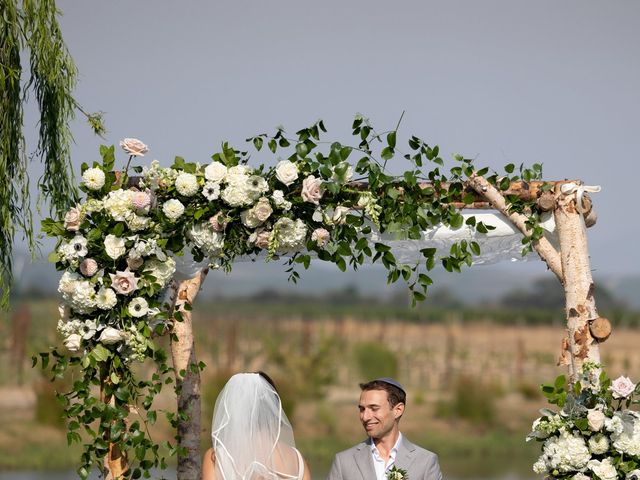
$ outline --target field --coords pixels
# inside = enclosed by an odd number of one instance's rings
[[[317,473],[326,472],[334,453],[363,438],[357,414],[358,382],[384,375],[395,375],[408,389],[408,406],[401,424],[403,432],[415,442],[439,453],[446,476],[494,476],[513,473],[526,477],[540,446],[523,442],[538,409],[546,405],[538,386],[565,372],[556,363],[563,333],[562,312],[535,313],[536,322],[528,321],[528,312],[476,312],[473,318],[461,311],[421,311],[419,315],[363,307],[317,308],[221,302],[197,305],[194,314],[198,358],[208,364],[202,376],[203,420],[203,450],[209,441],[210,418],[217,393],[230,374],[241,371],[265,370],[274,377],[295,429],[297,443]],[[0,351],[0,418],[4,426],[0,434],[0,469],[29,468],[72,469],[79,450],[66,445],[65,430],[53,392],[66,387],[64,383],[51,384],[37,369],[30,369],[30,356],[55,344],[56,304],[51,300],[16,307],[15,312],[0,323],[0,333],[5,340]],[[627,374],[634,378],[640,370],[640,331],[631,327],[618,327],[602,348],[602,356],[610,375]],[[158,400],[158,408],[173,409],[173,391],[167,388]],[[161,421],[152,432],[155,440],[174,435]]]

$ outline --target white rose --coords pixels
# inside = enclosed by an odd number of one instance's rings
[[[255,228],[262,223],[256,216],[253,209],[242,211],[240,216],[242,224],[249,228]]]
[[[82,174],[83,182],[86,187],[91,190],[99,190],[104,186],[105,182],[105,173],[99,168],[89,168]]]
[[[80,349],[82,339],[81,335],[77,334],[71,334],[65,338],[63,342],[64,345],[70,352],[75,353],[79,351]]]
[[[181,195],[189,197],[195,195],[199,191],[199,187],[196,175],[189,173],[184,172],[179,174],[175,181],[175,185],[176,189]]]
[[[346,223],[346,217],[350,210],[348,207],[341,206],[337,206],[334,210],[330,209],[326,212],[327,219],[325,220],[330,224],[341,225]]]
[[[110,234],[105,237],[104,243],[106,252],[109,257],[115,260],[121,256],[126,252],[125,241],[123,238],[120,238],[112,234]]]
[[[624,376],[620,376],[612,382],[609,388],[612,392],[614,398],[619,399],[624,399],[630,396],[634,391],[636,386],[629,378]]]
[[[107,345],[117,343],[123,340],[124,336],[122,332],[112,327],[106,327],[102,332],[99,338],[100,342]]]
[[[616,480],[617,476],[617,472],[614,465],[611,462],[611,458],[606,458],[601,461],[595,460],[589,461],[587,467],[596,475],[602,480]]]
[[[222,181],[225,177],[227,173],[227,167],[223,164],[219,162],[215,161],[210,164],[204,169],[205,178],[209,181],[218,183]]]
[[[119,142],[119,145],[129,154],[133,156],[144,156],[144,154],[148,152],[148,147],[141,141],[137,139],[133,138],[125,138]]]
[[[587,414],[588,424],[590,430],[596,432],[601,430],[604,425],[605,417],[604,413],[600,410],[596,409],[589,409]]]
[[[176,199],[170,199],[164,203],[162,208],[165,215],[170,221],[174,222],[184,213],[185,209],[184,205],[180,201]]]
[[[281,160],[276,166],[275,170],[277,179],[284,184],[288,186],[292,184],[298,177],[298,169],[296,165],[292,162],[288,160]]]

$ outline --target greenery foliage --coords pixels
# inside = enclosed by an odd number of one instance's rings
[[[442,224],[486,233],[490,227],[472,217],[465,221],[453,202],[472,203],[475,195],[464,184],[470,175],[482,175],[503,191],[515,180],[539,180],[540,165],[514,173],[514,165],[506,165],[506,177],[475,167],[472,160],[456,155],[454,165],[447,170],[438,149],[415,136],[409,137],[405,154],[397,142],[397,129],[378,133],[366,118],[358,115],[352,125],[356,146],[323,140],[326,129],[321,120],[289,137],[281,127],[273,134],[261,134],[247,139],[253,151],[269,150],[274,156],[285,157],[275,167],[249,166],[250,153],[224,144],[206,167],[177,157],[170,168],[163,168],[155,161],[148,167],[134,167],[143,177],[129,179],[127,173],[114,174],[115,147],[101,147],[102,162],[82,166],[84,201],[68,211],[63,218],[43,220],[43,231],[59,241],[50,259],[63,272],[60,287],[64,301],[58,326],[69,353],[56,350],[41,355],[43,368],[51,358],[53,374],[61,377],[70,366],[83,367],[71,391],[61,396],[69,422],[69,442],[81,442],[80,430],[89,436],[79,473],[84,479],[92,466],[101,465],[110,443],[135,454],[134,467],[127,473],[135,478],[165,463],[157,445],[145,435],[145,422],[154,422],[158,416],[152,405],[154,397],[170,378],[165,354],[153,344],[152,337],[171,331],[171,315],[180,322],[183,312],[173,312],[163,299],[176,265],[184,254],[228,271],[237,257],[264,254],[267,262],[285,254],[290,281],[297,282],[300,268],[309,268],[313,257],[336,264],[340,270],[360,267],[367,260],[381,263],[387,270],[389,284],[402,279],[408,286],[413,303],[424,300],[432,280],[428,274],[439,260],[447,271],[454,272],[471,265],[480,248],[476,242],[460,240],[446,253],[431,248],[421,249],[423,261],[412,265],[398,263],[389,246],[377,237],[376,231],[401,239],[419,239],[423,230]],[[133,373],[132,364],[146,359],[157,363],[157,371],[150,379],[140,380]],[[401,155],[411,167],[400,176],[389,175],[386,164]],[[530,214],[532,226],[536,226],[536,203],[512,200],[512,209]],[[321,362],[305,363],[293,369],[302,375],[300,384],[307,384]],[[133,157],[148,147],[136,139],[125,139],[121,144]],[[142,420],[130,421],[131,409],[140,413]],[[328,354],[329,345],[320,349],[318,359]],[[312,387],[320,389],[325,382],[321,377]],[[99,386],[99,398],[92,393]]]

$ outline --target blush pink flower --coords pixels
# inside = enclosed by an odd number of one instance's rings
[[[221,232],[225,230],[227,223],[226,219],[222,212],[218,212],[213,216],[209,218],[209,222],[215,232]]]
[[[141,141],[137,139],[133,138],[125,138],[118,143],[123,149],[124,151],[133,156],[144,156],[144,154],[148,152],[148,147]]]
[[[138,279],[133,272],[128,270],[122,271],[116,271],[116,274],[110,274],[111,279],[112,283],[111,287],[119,294],[123,295],[127,295],[131,293],[137,289],[137,285]]]
[[[80,225],[82,217],[81,213],[79,209],[73,206],[65,215],[64,220],[64,226],[66,230],[75,232],[79,230]]]
[[[326,245],[330,238],[330,232],[323,228],[318,228],[313,231],[311,236],[311,240],[316,242],[320,247]]]
[[[133,193],[132,200],[132,204],[135,209],[139,210],[143,210],[149,207],[151,203],[151,198],[150,194],[144,191],[138,191]]]
[[[612,392],[614,398],[619,399],[624,399],[630,396],[634,391],[636,386],[629,378],[624,376],[621,376],[614,380],[613,380],[609,388]]]
[[[312,174],[303,180],[302,187],[301,195],[304,201],[312,203],[318,205],[319,201],[322,197],[323,193],[321,187],[323,181],[319,178],[315,178]]]
[[[255,245],[259,248],[263,249],[267,249],[269,247],[269,243],[271,235],[271,231],[264,230],[256,234],[256,236]]]
[[[97,272],[98,268],[98,263],[94,259],[90,258],[85,258],[80,265],[80,270],[82,274],[86,277],[92,277]]]

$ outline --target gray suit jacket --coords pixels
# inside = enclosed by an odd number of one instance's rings
[[[376,478],[369,441],[365,441],[336,455],[327,480],[375,480]],[[442,475],[439,465],[437,455],[412,443],[403,436],[399,446],[394,464],[399,468],[406,470],[408,474],[408,480],[442,480]]]

